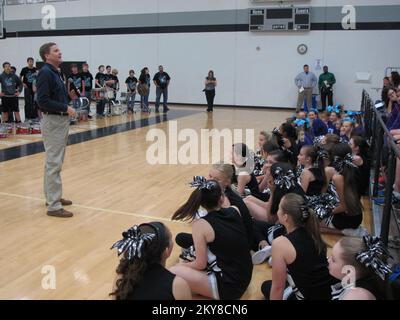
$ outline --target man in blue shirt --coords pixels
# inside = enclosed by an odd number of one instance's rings
[[[295,83],[298,89],[298,99],[297,103],[296,112],[302,109],[304,103],[304,99],[305,95],[307,99],[307,106],[310,111],[312,104],[312,95],[314,87],[316,87],[317,83],[317,78],[314,73],[310,72],[308,65],[304,65],[303,69],[304,71],[296,76]]]
[[[75,111],[72,107],[68,106],[68,96],[66,88],[60,74],[57,69],[62,64],[62,54],[56,43],[46,43],[40,47],[39,53],[45,63],[38,74],[37,81],[37,102],[43,114],[42,127],[42,133],[44,145],[46,153],[44,183],[44,191],[48,208],[47,214],[51,216],[64,218],[73,217],[72,213],[62,207],[73,203],[69,200],[62,199],[62,183],[60,174],[63,162],[68,138],[69,126],[70,122],[69,117],[75,116]]]

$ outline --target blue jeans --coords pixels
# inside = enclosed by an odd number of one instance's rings
[[[157,87],[156,90],[156,100],[155,107],[157,111],[159,108],[160,103],[161,95],[163,95],[163,107],[166,108],[167,108],[168,94],[168,88],[165,88],[163,89],[159,87]]]
[[[148,108],[149,106],[149,101],[148,103],[149,97],[149,95],[150,91],[147,95],[141,96],[141,108],[145,108],[144,107]]]
[[[87,108],[88,114],[90,114],[90,110],[91,98],[91,91],[85,91],[85,97],[89,100],[89,104]]]
[[[135,103],[136,93],[130,93],[132,94],[127,97],[127,105],[129,110],[133,110],[134,108]]]

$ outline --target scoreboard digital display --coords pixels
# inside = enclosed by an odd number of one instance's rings
[[[289,7],[287,8],[265,8],[249,9],[249,31],[310,31],[310,7]]]

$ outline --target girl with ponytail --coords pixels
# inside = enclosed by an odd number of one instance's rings
[[[118,256],[122,256],[116,271],[117,275],[117,279],[114,286],[114,291],[109,295],[118,300],[191,300],[191,293],[189,287],[186,281],[168,271],[165,267],[166,261],[171,254],[173,245],[170,232],[166,226],[160,222],[152,222],[134,226],[123,233],[123,238],[114,244],[112,247],[118,250]]]
[[[297,194],[289,193],[284,196],[281,201],[279,206],[278,215],[279,222],[285,226],[287,234],[276,238],[272,244],[272,281],[265,281],[262,286],[262,291],[267,299],[276,300],[282,300],[286,284],[287,280],[293,292],[289,299],[308,300],[331,300],[331,286],[336,281],[329,275],[328,264],[326,256],[327,252],[326,244],[322,240],[319,230],[319,221],[312,211],[306,204],[303,197]]]
[[[353,163],[352,150],[348,144],[340,143],[333,146],[332,153],[332,165],[337,173],[333,176],[332,181],[337,193],[339,200],[338,206],[334,209],[332,217],[328,222],[328,226],[341,230],[343,234],[357,236],[362,235],[363,231],[360,227],[363,217],[363,209],[360,198],[359,188],[358,186],[360,181],[358,167]],[[358,231],[360,234],[352,233]]]
[[[369,195],[370,176],[370,172],[371,166],[370,161],[369,146],[367,141],[363,138],[359,136],[354,136],[350,139],[349,146],[351,147],[355,164],[359,167],[360,178],[359,191],[361,195]]]
[[[302,172],[300,176],[300,183],[303,189],[307,196],[313,196],[320,195],[325,185],[327,184],[324,166],[324,160],[323,156],[319,153],[316,147],[312,146],[303,146],[298,157],[298,161],[300,165],[304,166],[304,170]]]
[[[181,263],[171,268],[170,271],[186,280],[192,292],[214,299],[239,299],[248,287],[252,274],[252,265],[247,234],[239,211],[236,207],[222,208],[224,201],[224,194],[218,182],[214,180],[207,180],[203,178],[193,180],[192,186],[196,188],[191,195],[186,203],[175,212],[172,218],[174,220],[193,221],[199,208],[203,208],[207,211],[206,215],[194,221],[192,225],[192,232],[196,256],[193,262]]]

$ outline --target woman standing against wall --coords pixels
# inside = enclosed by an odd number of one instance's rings
[[[214,73],[211,69],[208,73],[208,75],[205,80],[205,87],[204,91],[206,96],[208,106],[207,111],[208,112],[212,112],[213,110],[214,101],[215,95],[215,88],[217,85],[217,81],[215,77],[214,78]]]
[[[149,69],[145,66],[141,71],[140,77],[139,78],[138,93],[140,94],[141,98],[141,109],[144,110],[148,111],[149,109],[149,102],[148,102],[150,91],[150,78]]]

